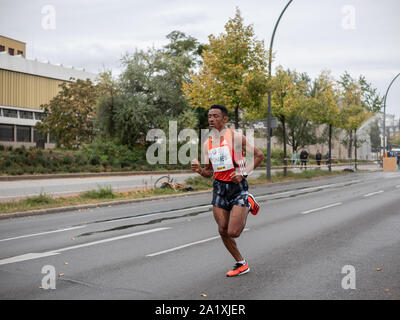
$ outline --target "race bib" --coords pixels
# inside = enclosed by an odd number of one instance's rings
[[[218,172],[230,170],[230,169],[234,168],[231,155],[228,146],[222,146],[220,147],[214,148],[208,151],[208,155],[210,160],[213,167],[214,172]]]

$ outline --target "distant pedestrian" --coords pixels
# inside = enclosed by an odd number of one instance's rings
[[[298,161],[297,150],[293,150],[292,158],[294,169],[296,169],[297,163]]]
[[[322,157],[322,155],[318,149],[316,154],[315,158],[316,156],[317,165],[320,166]]]
[[[326,165],[329,165],[330,163],[330,157],[329,152],[327,152],[324,157],[325,157]]]
[[[300,156],[301,166],[299,167],[303,168],[303,164],[305,169],[307,168],[308,155],[309,155],[307,151],[303,148],[300,154]]]

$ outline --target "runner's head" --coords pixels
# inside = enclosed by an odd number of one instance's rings
[[[222,105],[212,105],[209,110],[208,115],[208,121],[210,128],[214,128],[218,130],[219,130],[223,129],[225,125],[228,120],[228,111],[226,107]]]

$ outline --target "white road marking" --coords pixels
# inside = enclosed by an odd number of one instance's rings
[[[313,187],[301,189],[302,192],[307,191],[319,189],[324,188],[330,187],[335,185],[334,184],[330,184],[328,185],[324,185]]]
[[[213,206],[211,205],[202,205],[204,206],[199,206],[190,208],[173,210],[154,214],[151,214],[139,216],[120,219],[115,219],[115,220],[100,222],[103,223],[117,223],[123,221],[134,219],[145,218],[149,218],[151,217],[169,213],[174,213],[205,208],[210,208]],[[18,236],[2,239],[0,239],[0,242],[13,240],[30,237],[38,236],[43,235],[60,232],[68,231],[87,227],[87,225],[81,225],[83,226],[79,226],[68,228],[55,230],[32,234]]]
[[[269,194],[260,196],[256,196],[256,199],[258,199],[266,197],[279,196],[287,194],[293,193],[293,191],[289,191],[285,192],[272,194]]]
[[[325,206],[313,209],[301,212],[301,214],[306,214],[314,212],[325,209],[341,205],[343,203],[339,202],[337,203],[335,203]]]
[[[146,257],[152,257],[163,254],[179,250],[185,248],[195,245],[207,242],[220,238],[220,236],[216,236],[214,237],[213,237],[198,241],[186,244],[176,247],[165,250],[150,254],[146,255]],[[242,232],[250,230],[248,229],[250,228],[245,228]]]
[[[155,232],[171,229],[171,227],[162,227],[164,228],[159,228],[148,230],[143,231],[125,235],[96,241],[68,247],[55,250],[51,251],[54,252],[62,252],[79,248],[86,247],[99,244],[110,242],[114,241],[128,238],[136,236]]]
[[[5,241],[13,240],[18,239],[29,237],[39,236],[42,235],[54,233],[68,231],[83,228],[87,226],[85,225],[81,226],[79,226],[62,229],[38,233],[25,235],[8,238],[2,239],[0,239],[0,242]]]
[[[161,214],[175,213],[193,210],[205,208],[212,208],[212,205],[203,205],[201,206],[194,207],[183,209],[179,209],[162,212],[153,214],[146,214],[139,216],[132,217],[107,221],[101,222],[102,223],[113,223],[118,222],[135,219],[144,218],[150,218],[154,216],[163,215]]]
[[[35,259],[45,257],[51,256],[59,254],[60,253],[54,252],[47,252],[43,253],[30,253],[17,256],[5,259],[0,260],[0,265],[10,264],[12,263]]]
[[[387,174],[383,176],[385,180],[386,179],[396,178],[400,177],[400,174],[396,173],[389,173],[391,174]]]
[[[92,242],[82,244],[58,249],[45,252],[41,253],[30,253],[17,256],[5,259],[0,260],[0,265],[11,264],[9,263],[20,262],[40,258],[59,254],[62,252],[75,249],[91,246],[95,245],[114,241],[142,235],[160,231],[171,229],[170,227],[166,227],[162,228],[158,228],[134,233],[110,238]]]
[[[353,181],[344,182],[340,183],[330,184],[313,187],[301,189],[299,194],[301,194],[305,191],[308,191],[326,188],[330,188],[336,186],[347,186],[347,185],[355,183],[360,182],[360,180],[351,180]],[[257,199],[266,197],[279,196],[293,193],[298,190],[292,190],[291,191],[281,192],[282,193],[269,194],[255,197],[257,198]]]
[[[375,192],[364,195],[363,197],[368,197],[378,194],[385,192],[382,190]]]

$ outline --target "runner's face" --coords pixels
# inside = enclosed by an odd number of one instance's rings
[[[226,121],[227,123],[228,118],[227,116],[223,116],[222,111],[218,109],[210,109],[208,113],[208,120],[209,126],[210,128],[220,130],[224,128]]]

